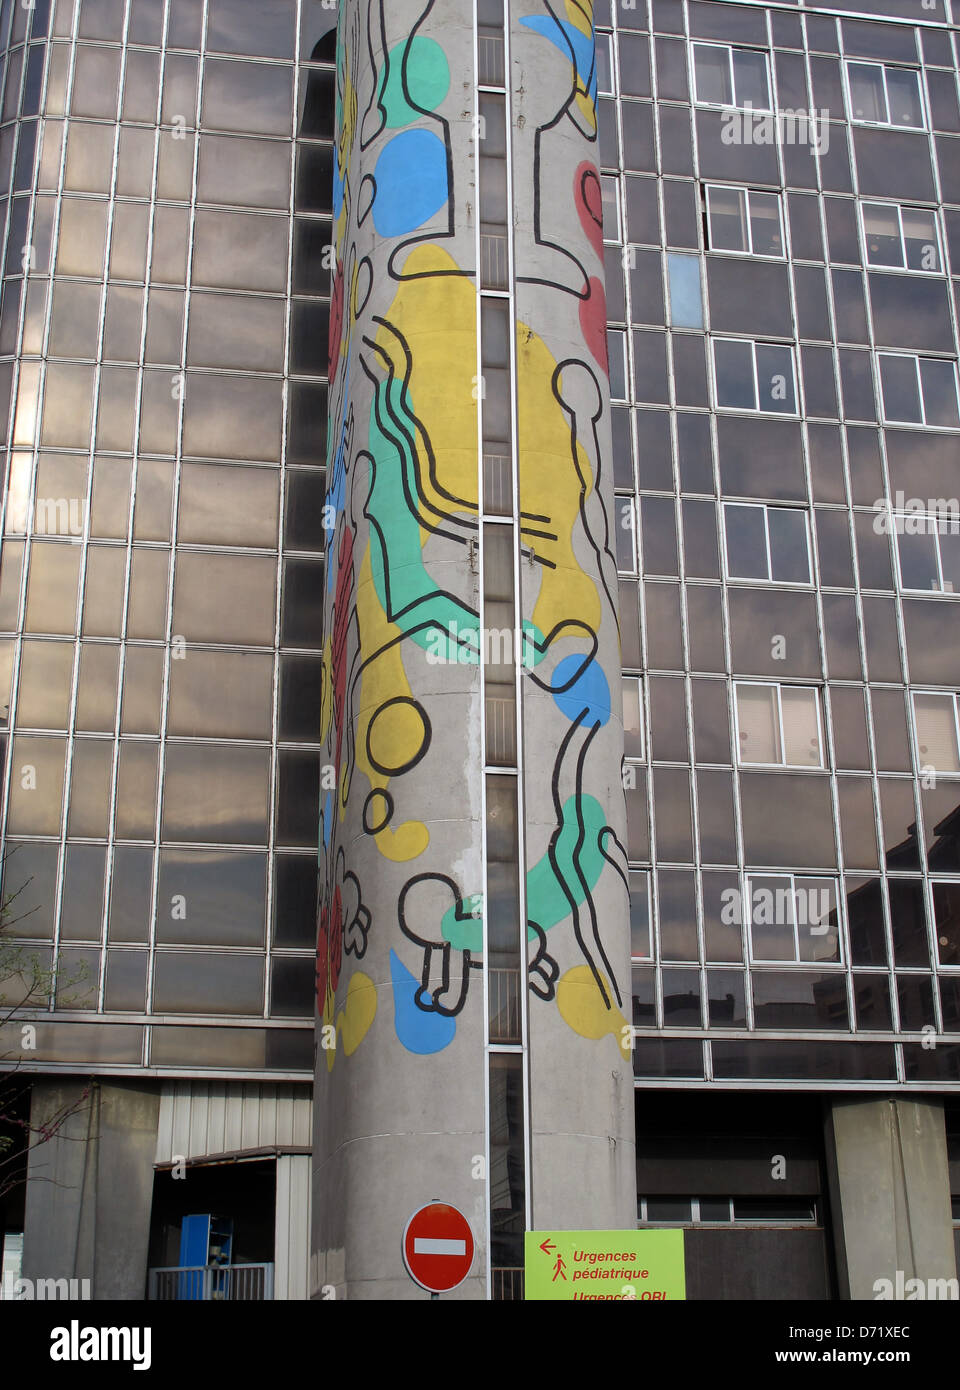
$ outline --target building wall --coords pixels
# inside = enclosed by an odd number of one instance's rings
[[[957,1081],[957,773],[955,585],[936,557],[950,549],[949,524],[920,535],[893,517],[955,496],[957,326],[957,51],[942,8],[883,5],[884,17],[854,18],[822,9],[671,1],[631,5],[597,4],[600,129],[621,598],[627,751],[636,781],[627,794],[634,905],[635,1072],[638,1082],[944,1088]],[[900,381],[928,372],[927,413]],[[884,232],[900,205],[919,237]],[[886,80],[901,94],[888,109],[868,95]],[[800,889],[805,913],[792,916],[776,896]]]
[[[172,0],[42,0],[32,7],[4,3],[0,23],[5,65],[0,143],[0,189],[5,243],[0,370],[10,384],[0,413],[9,447],[0,568],[0,704],[8,730],[2,800],[5,896],[17,891],[17,934],[61,973],[55,1013],[42,1022],[23,1064],[304,1077],[310,1072],[317,800],[321,781],[318,710],[326,409],[332,71],[317,48],[330,12],[292,0]]]

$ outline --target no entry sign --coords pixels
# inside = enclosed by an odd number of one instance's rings
[[[467,1277],[473,1262],[475,1247],[471,1227],[461,1212],[448,1204],[433,1202],[421,1208],[410,1217],[403,1234],[403,1257],[408,1272],[417,1284],[432,1293],[446,1292],[455,1288]]]

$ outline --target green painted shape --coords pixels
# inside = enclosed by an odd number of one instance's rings
[[[581,1230],[526,1231],[525,1236],[525,1300],[592,1301],[598,1299],[624,1301],[678,1301],[686,1299],[685,1282],[684,1230],[611,1231]]]
[[[408,92],[419,107],[432,111],[445,99],[450,87],[450,69],[445,53],[435,40],[420,35],[409,41],[404,40],[393,47],[389,55],[389,67],[386,82],[381,79],[381,101],[386,110],[386,126],[391,129],[403,128],[413,122],[422,114],[409,104],[404,93],[404,71]]]
[[[387,617],[438,662],[479,664],[479,616],[450,594],[442,593],[424,566],[419,523],[408,505],[407,496],[416,497],[415,470],[407,437],[389,438],[380,426],[381,419],[395,431],[397,418],[411,438],[416,437],[416,424],[406,404],[403,383],[395,379],[379,384],[371,407],[369,448],[375,460],[374,480],[366,510],[375,526],[371,527],[371,563],[376,591]],[[389,572],[390,608],[387,604],[387,577]]]
[[[480,617],[455,597],[440,591],[423,563],[420,527],[408,504],[407,497],[416,497],[416,471],[409,441],[418,433],[403,382],[394,379],[378,384],[371,407],[369,447],[376,464],[373,485],[366,509],[371,521],[371,563],[376,592],[387,617],[428,653],[428,658],[437,664],[480,664]],[[542,633],[530,621],[522,621],[522,664],[535,666],[544,658]],[[387,608],[387,579],[389,575],[391,607]],[[388,427],[396,438],[388,436],[383,426]]]
[[[577,811],[579,807],[584,823],[580,863],[591,891],[598,881],[605,862],[599,847],[599,834],[607,822],[602,806],[594,797],[573,795],[563,804],[561,815],[561,827],[555,847],[561,878],[556,875],[548,853],[528,872],[526,882],[527,913],[545,932],[570,915],[571,907],[560,880],[565,881],[578,906],[585,900],[585,891],[574,866],[574,853],[580,834]],[[441,922],[442,937],[457,949],[480,953],[483,949],[482,897],[474,894],[471,902],[477,915],[467,920],[458,920],[453,906],[446,912]],[[536,933],[528,928],[528,940],[536,940]]]
[[[579,906],[585,899],[585,893],[574,865],[574,853],[580,834],[577,815],[578,807],[584,823],[580,865],[591,891],[599,879],[605,861],[600,851],[598,837],[607,820],[603,807],[594,797],[583,793],[579,798],[574,794],[564,803],[561,814],[561,829],[554,847],[561,876]],[[570,904],[547,853],[540,860],[528,873],[526,883],[526,899],[527,915],[546,931],[566,918],[571,912]],[[535,939],[535,933],[528,931],[528,939]]]

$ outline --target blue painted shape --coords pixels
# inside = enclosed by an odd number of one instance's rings
[[[339,159],[335,159],[334,163],[333,178],[333,225],[335,226],[339,219],[343,207],[345,191],[345,181],[340,171]]]
[[[443,141],[429,130],[418,128],[403,131],[390,140],[378,158],[375,171],[376,191],[373,213],[376,230],[381,236],[392,237],[406,234],[420,227],[442,208],[449,197],[446,149]]]
[[[332,793],[328,791],[323,804],[322,818],[323,840],[324,850],[329,848],[333,819],[333,800]]]
[[[552,684],[554,702],[567,719],[574,720],[586,706],[589,720],[605,725],[611,715],[611,699],[609,685],[602,669],[595,660],[591,660],[569,688],[563,689],[583,664],[583,656],[571,655],[561,661],[554,672]]]
[[[390,961],[395,1010],[394,1021],[398,1039],[407,1050],[417,1055],[429,1055],[441,1051],[453,1041],[456,1030],[456,1020],[436,1013],[426,1013],[416,1005],[414,997],[419,983],[391,948]]]
[[[578,78],[595,104],[597,97],[598,83],[594,35],[587,35],[581,30],[568,22],[556,20],[551,16],[532,16],[520,19],[522,24],[544,37],[562,52],[575,66]]]

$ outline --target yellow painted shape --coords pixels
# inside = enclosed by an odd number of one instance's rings
[[[377,715],[368,734],[369,749],[375,762],[388,766],[392,763],[403,764],[415,756],[427,737],[422,716],[416,708],[408,704],[388,706]]]
[[[572,459],[569,420],[553,394],[551,384],[557,363],[542,339],[523,324],[518,324],[518,417],[520,505],[524,511],[550,516],[548,524],[536,528],[556,532],[557,540],[530,538],[536,553],[556,567],[540,566],[541,586],[531,619],[545,636],[564,619],[580,619],[596,631],[601,621],[601,604],[594,580],[583,571],[573,551],[573,534],[579,523],[581,485]],[[592,469],[582,448],[578,445],[580,468],[586,483],[586,496],[593,489]]]
[[[576,99],[578,107],[590,129],[596,130],[596,113],[593,101],[579,84],[576,95]]]
[[[567,1024],[579,1035],[591,1039],[599,1039],[612,1033],[625,1057],[631,1054],[629,1024],[622,1013],[611,1001],[610,1008],[605,1004],[592,972],[587,965],[572,967],[558,982],[556,994],[558,1009]],[[602,976],[604,988],[612,1002],[613,994],[606,976]]]
[[[593,8],[593,0],[566,0],[566,7],[568,19],[572,25],[589,35],[592,33]]]
[[[377,991],[372,979],[362,972],[356,970],[350,978],[344,1006],[337,1018],[336,1026],[338,1037],[342,1044],[345,1055],[350,1056],[363,1040],[372,1025],[377,1009]]]
[[[329,634],[325,639],[322,650],[321,667],[321,700],[320,723],[320,741],[325,743],[330,724],[333,709],[331,667],[331,641]]]
[[[357,613],[361,651],[368,655],[392,643],[379,657],[365,668],[362,679],[357,725],[355,757],[357,769],[368,778],[371,788],[386,789],[390,779],[375,770],[368,760],[366,750],[367,731],[373,714],[387,701],[398,696],[411,696],[412,692],[403,667],[400,643],[393,640],[401,634],[399,628],[387,620],[373,581],[369,544],[364,553],[357,590]],[[422,854],[429,842],[429,832],[421,821],[407,821],[395,829],[388,825],[374,837],[379,851],[392,862],[406,862]],[[414,754],[415,749],[396,746],[389,761],[399,766]],[[399,734],[403,737],[404,727],[398,722]],[[341,820],[345,812],[341,801]]]
[[[478,486],[477,323],[476,289],[468,278],[438,272],[457,271],[457,264],[447,252],[433,244],[413,249],[402,267],[405,275],[425,275],[429,278],[403,281],[385,317],[403,334],[412,356],[409,396],[410,407],[427,431],[435,454],[436,477],[445,489],[468,504],[458,510],[460,515],[476,515]],[[422,432],[418,431],[417,446],[423,492],[427,501],[445,515],[451,512],[450,502],[432,485],[427,465],[428,455]],[[388,330],[380,328],[376,340],[393,362],[401,380],[407,367],[399,342]],[[382,373],[383,359],[372,359]],[[421,545],[429,534],[421,527]]]

